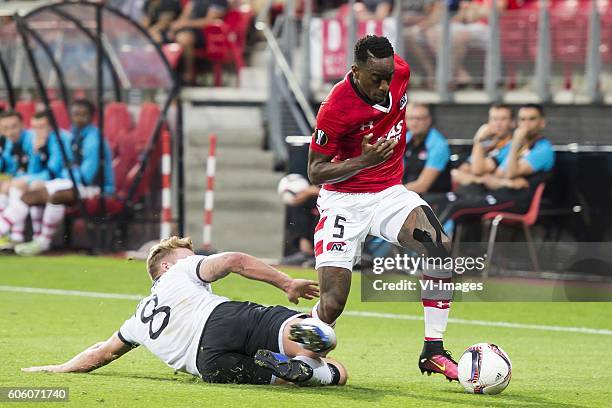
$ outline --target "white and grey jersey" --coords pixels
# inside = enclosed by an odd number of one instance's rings
[[[197,256],[190,256],[180,260],[155,281],[151,289],[151,294],[140,301],[133,316],[124,322],[118,332],[119,338],[128,345],[143,345],[156,356],[173,368],[196,376],[200,376],[196,366],[196,358],[200,339],[207,320],[215,307],[229,299],[213,294],[210,283],[200,279],[198,272],[200,265],[213,257]]]

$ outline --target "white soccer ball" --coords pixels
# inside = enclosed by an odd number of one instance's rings
[[[468,348],[461,357],[458,364],[458,373],[459,381],[468,393],[483,394],[499,394],[507,387],[511,379],[512,373],[512,365],[508,356],[501,348],[493,344],[485,343],[478,343]]]
[[[285,176],[279,181],[278,188],[278,193],[285,204],[290,204],[295,195],[307,189],[310,185],[309,181],[304,177],[300,174],[293,173]]]

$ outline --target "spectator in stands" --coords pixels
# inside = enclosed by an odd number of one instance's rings
[[[144,5],[146,0],[99,0],[107,5],[117,9],[130,18],[135,21],[142,21],[143,15]]]
[[[23,150],[27,157],[27,168],[24,174],[20,174],[10,180],[9,196],[21,196],[30,186],[45,182],[59,176],[63,168],[63,160],[59,141],[52,133],[47,112],[42,111],[35,114],[32,119],[32,131],[25,134],[23,145]],[[0,250],[11,250],[15,245],[24,242],[25,219],[11,222],[10,236],[0,236]],[[33,231],[35,235],[40,232],[42,209],[38,207],[32,207],[30,213],[32,220]],[[69,141],[69,136],[67,132],[62,131],[61,136],[64,141]]]
[[[170,25],[169,37],[174,39],[183,48],[183,63],[184,69],[182,77],[183,81],[188,84],[193,84],[195,80],[195,50],[205,46],[205,39],[202,29],[216,20],[223,18],[229,7],[227,0],[191,0],[185,7],[179,18]]]
[[[181,3],[177,0],[148,0],[144,6],[144,14],[142,22],[143,27],[145,27],[155,42],[161,44],[170,42],[168,35],[171,23],[181,14]]]
[[[314,230],[319,217],[316,213],[316,202],[320,189],[318,186],[311,185],[309,188],[296,194],[292,201],[286,206],[289,232],[289,239],[296,242],[291,242],[290,245],[298,248],[298,251],[281,259],[280,264],[285,265],[297,265],[307,267],[314,267],[314,263],[315,259],[313,242],[314,238]]]
[[[357,21],[382,20],[390,16],[393,4],[393,0],[360,0],[354,4],[354,10]]]
[[[77,198],[84,199],[94,197],[100,194],[114,194],[114,179],[112,169],[112,157],[110,149],[106,140],[101,146],[99,129],[93,124],[94,105],[87,100],[81,99],[74,101],[71,109],[72,133],[68,145],[64,147],[68,156],[69,167],[64,167],[59,178],[33,185],[22,195],[11,195],[8,206],[3,215],[14,223],[23,220],[27,217],[29,206],[44,205],[43,226],[40,235],[32,241],[15,246],[15,252],[20,255],[36,255],[49,249],[54,233],[64,217],[65,205],[75,203]],[[5,234],[6,225],[0,220],[0,235]],[[100,149],[104,149],[104,162],[100,162]],[[101,178],[104,182],[102,191],[99,186]],[[104,169],[103,177],[100,177],[100,168]],[[75,179],[77,186],[73,184],[71,176]]]
[[[450,170],[448,165],[450,156],[450,149],[446,138],[436,129],[432,125],[432,119],[429,106],[425,104],[409,103],[406,109],[406,121],[408,130],[406,134],[407,143],[404,158],[404,173],[403,182],[408,189],[420,194],[431,192],[444,192],[450,190]]]
[[[539,183],[545,181],[553,167],[555,157],[552,145],[542,134],[546,124],[542,106],[537,104],[525,104],[518,111],[518,127],[514,132],[508,153],[493,174],[483,175],[479,180],[479,190],[472,189],[469,194],[461,192],[438,195],[436,199],[428,197],[428,201],[436,211],[447,232],[453,228],[453,224],[465,216],[480,215],[490,211],[506,211],[524,213],[528,208],[535,189]]]
[[[493,1],[489,0],[453,0],[446,3],[439,2],[441,8],[445,3],[452,13],[450,29],[452,45],[452,58],[451,65],[453,69],[455,86],[461,87],[472,83],[472,77],[465,67],[464,58],[469,48],[475,48],[486,50],[489,37],[489,29],[487,21]],[[431,54],[435,56],[439,47],[442,31],[440,23],[429,27],[425,32]],[[496,0],[495,3],[500,11],[507,9],[511,3],[507,0]],[[433,64],[424,66],[429,77],[433,75]]]
[[[479,183],[481,177],[493,173],[509,152],[513,126],[513,115],[511,107],[505,104],[494,104],[489,108],[488,117],[488,122],[482,125],[475,134],[471,154],[467,161],[456,169],[451,171],[452,180],[455,185],[464,186],[475,183]]]
[[[417,1],[409,0],[405,0],[402,5],[403,20],[404,26],[403,33],[405,41],[406,51],[406,55],[413,56],[420,66],[425,72],[425,88],[434,88],[435,68],[432,53],[428,46],[426,33],[438,24],[440,17],[440,11],[443,3],[438,0],[423,0]]]

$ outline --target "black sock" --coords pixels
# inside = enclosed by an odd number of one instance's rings
[[[427,355],[431,355],[442,354],[444,350],[443,344],[443,340],[437,340],[433,341],[424,341],[424,344],[422,354]]]

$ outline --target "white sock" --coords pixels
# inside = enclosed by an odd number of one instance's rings
[[[25,240],[24,239],[25,220],[21,221],[19,221],[13,224],[11,228],[10,240],[13,242],[17,243],[21,243]]]
[[[313,376],[307,381],[300,383],[300,385],[331,385],[333,378],[333,374],[331,369],[321,358],[315,359],[301,355],[300,355],[293,358],[293,360],[299,360],[305,363],[313,369]]]
[[[336,320],[329,324],[321,320],[318,313],[318,309],[320,302],[320,300],[318,300],[316,304],[313,307],[311,311],[311,316],[319,320],[333,328],[335,328],[335,327],[337,320]]]
[[[9,198],[7,194],[0,194],[0,213],[8,206]]]
[[[442,341],[446,330],[450,307],[451,302],[448,300],[443,301],[433,300],[423,300],[424,310],[425,332],[425,341]]]
[[[20,222],[23,223],[27,217],[30,208],[20,198],[22,194],[12,194],[14,190],[21,191],[17,189],[11,188],[11,193],[9,196],[9,204],[0,216],[0,236],[5,235],[9,233],[13,225],[19,225]]]
[[[37,239],[44,251],[49,249],[54,235],[59,225],[64,218],[65,206],[56,204],[46,204],[43,215],[43,223],[41,233]]]
[[[439,289],[442,283],[447,283],[452,281],[452,269],[436,269],[432,268],[423,273],[423,280],[429,280],[434,282],[435,289],[424,289],[421,291],[422,303],[424,307],[425,341],[442,341],[447,325],[452,296],[452,291]]]
[[[42,227],[42,220],[43,216],[44,208],[43,206],[31,206],[30,209],[30,215],[33,233],[33,237],[36,238],[40,235]]]

